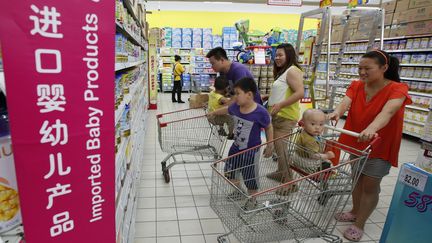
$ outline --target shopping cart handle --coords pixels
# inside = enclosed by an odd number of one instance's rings
[[[359,133],[348,130],[341,128],[340,128],[333,126],[328,125],[324,125],[325,127],[325,128],[333,130],[344,134],[352,136],[357,138],[361,135]]]
[[[353,131],[352,131],[341,128],[338,128],[334,126],[326,125],[325,124],[325,128],[331,129],[332,130],[337,131],[344,134],[358,138],[360,135],[361,134]],[[369,144],[368,148],[371,147],[375,147],[381,141],[381,137],[378,136],[373,139],[372,140]]]

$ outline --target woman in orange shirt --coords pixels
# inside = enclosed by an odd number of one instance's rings
[[[376,207],[379,200],[380,184],[383,177],[388,174],[391,166],[398,167],[398,156],[402,135],[404,109],[405,105],[410,104],[411,100],[408,94],[408,85],[400,83],[399,73],[399,62],[397,58],[390,56],[385,52],[380,50],[374,50],[363,55],[359,64],[359,71],[360,81],[353,81],[347,90],[346,95],[333,113],[329,114],[329,119],[336,120],[347,111],[349,111],[344,128],[360,133],[360,138],[354,138],[347,135],[341,135],[339,142],[348,146],[363,150],[373,138],[380,136],[381,140],[378,147],[372,151],[364,166],[360,176],[352,194],[353,204],[351,211],[335,215],[336,220],[344,222],[354,222],[344,233],[344,237],[352,241],[359,241],[362,237],[365,223]]]

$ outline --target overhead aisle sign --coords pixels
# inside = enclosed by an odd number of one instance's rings
[[[70,242],[115,242],[115,224],[114,113],[114,64],[115,10],[114,1],[86,0],[53,1],[47,0],[31,0],[29,1],[1,1],[0,6],[0,40],[2,45],[7,94],[13,149],[26,243]]]

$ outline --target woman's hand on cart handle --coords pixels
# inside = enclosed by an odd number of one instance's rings
[[[340,118],[340,114],[336,111],[334,111],[328,114],[327,115],[327,119],[332,121],[336,121],[336,124]]]
[[[367,128],[361,132],[358,137],[358,142],[365,142],[370,141],[378,137],[378,133],[373,129],[369,128]]]
[[[274,148],[274,144],[271,142],[267,144],[265,149],[264,150],[264,157],[267,158],[271,157],[273,154]]]

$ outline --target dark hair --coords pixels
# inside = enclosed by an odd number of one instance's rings
[[[274,61],[274,66],[273,71],[274,79],[276,79],[282,75],[287,69],[293,65],[297,67],[301,70],[301,68],[299,64],[298,65],[298,60],[297,55],[294,48],[291,44],[285,43],[284,43],[277,46],[276,50],[279,49],[283,49],[285,53],[286,58],[286,62],[282,67],[278,67]]]
[[[388,64],[388,68],[384,74],[384,78],[397,82],[400,82],[399,69],[399,61],[396,57],[388,55],[389,54],[384,51],[380,50],[375,50],[368,52],[361,57],[364,58],[371,58],[375,60],[380,66],[385,66],[383,65]]]
[[[238,88],[242,90],[242,91],[246,93],[248,92],[252,92],[253,96],[254,94],[254,97],[257,91],[257,86],[253,78],[246,77],[239,80],[234,84],[234,88]]]
[[[228,81],[225,77],[226,76],[220,76],[215,79],[214,86],[216,90],[224,90],[229,86],[229,82]]]
[[[176,55],[174,56],[175,60],[176,61],[180,61],[181,59],[182,58],[178,55]]]
[[[217,47],[212,49],[207,53],[206,58],[214,57],[218,61],[222,59],[228,60],[227,54],[225,50],[221,47]]]

